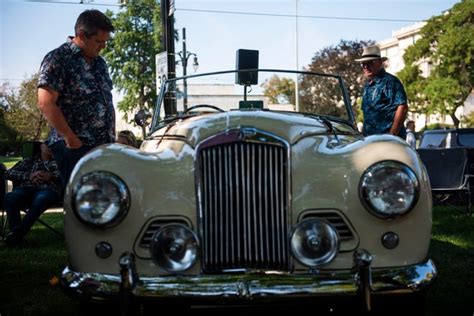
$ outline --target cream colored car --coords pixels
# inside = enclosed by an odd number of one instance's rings
[[[138,150],[118,143],[97,148],[82,158],[74,170],[65,197],[65,227],[70,263],[63,271],[61,285],[70,293],[92,300],[120,298],[121,307],[128,310],[132,305],[151,301],[164,304],[172,300],[181,304],[254,304],[334,297],[359,303],[366,310],[384,308],[388,297],[412,299],[414,306],[422,307],[422,298],[438,272],[428,256],[432,222],[431,192],[426,172],[416,152],[401,139],[390,135],[377,135],[364,138],[357,130],[346,90],[340,76],[290,71],[261,70],[257,71],[228,71],[168,80],[163,84],[149,134]],[[296,79],[299,83],[299,99],[296,103],[291,92],[270,97],[264,93],[271,80],[289,83],[290,89]],[[170,114],[176,107],[179,114],[163,117],[163,108]],[[337,311],[342,305],[335,303],[327,308]],[[147,118],[142,116],[138,120],[143,124]],[[258,76],[261,85],[254,85]]]

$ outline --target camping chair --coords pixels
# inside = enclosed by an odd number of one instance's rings
[[[3,200],[8,188],[7,186],[7,182],[5,174],[7,169],[5,165],[2,163],[0,163],[0,200],[1,222],[1,227],[0,225],[2,239],[4,239],[5,235],[5,231],[7,223],[6,212],[3,205]]]
[[[446,202],[460,211],[467,214],[472,214],[472,195],[470,183],[473,176],[470,170],[467,148],[443,148],[441,149],[418,149],[419,155],[427,170],[429,176],[434,202]],[[461,202],[461,207],[450,202],[455,202],[456,200]]]
[[[35,141],[29,141],[22,144],[22,158],[24,159],[32,157],[41,154],[41,142]],[[1,232],[2,238],[4,238],[6,232],[8,220],[6,213],[3,206],[3,200],[7,190],[7,182],[5,174],[6,167],[2,173],[0,170],[1,182],[5,184],[5,189],[1,191],[0,195],[0,199],[2,207]],[[50,230],[54,233],[62,238],[63,234],[47,223],[38,217],[37,222],[41,224]],[[13,190],[17,184],[13,181]],[[27,213],[29,209],[26,209],[21,212]],[[0,184],[0,189],[2,189],[1,186]]]

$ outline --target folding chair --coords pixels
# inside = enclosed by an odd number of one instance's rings
[[[1,233],[3,239],[5,236],[8,220],[3,204],[4,197],[7,192],[7,182],[5,174],[6,168],[3,164],[4,169],[0,172],[1,178],[1,182],[6,188],[0,192],[0,201],[2,206]],[[41,142],[35,141],[29,141],[22,144],[22,158],[24,159],[32,157],[41,153]],[[62,238],[63,234],[40,218],[36,221],[41,224],[50,230],[54,233]],[[13,190],[18,183],[12,182]],[[28,213],[28,209],[20,210],[24,213]]]
[[[452,203],[449,204],[462,212],[468,214],[472,214],[472,195],[470,182],[473,175],[470,171],[467,148],[445,148],[441,149],[418,149],[418,153],[426,168],[430,179],[431,188],[435,203],[444,201],[448,202],[460,201],[465,208],[460,208]],[[444,198],[436,200],[440,196]]]
[[[2,241],[4,239],[7,222],[6,212],[4,208],[3,201],[8,188],[7,186],[7,182],[5,174],[7,169],[5,165],[2,163],[0,163],[0,200],[1,222],[1,227],[0,225]]]

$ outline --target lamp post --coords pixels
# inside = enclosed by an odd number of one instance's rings
[[[182,65],[183,71],[183,76],[187,76],[187,69],[188,61],[189,57],[194,56],[193,61],[193,68],[195,72],[199,66],[198,62],[197,55],[194,53],[187,51],[186,46],[186,29],[182,27],[182,51],[179,52],[175,55],[179,56]],[[187,81],[185,78],[183,81],[183,92],[184,96],[183,101],[183,110],[186,111],[187,109]]]

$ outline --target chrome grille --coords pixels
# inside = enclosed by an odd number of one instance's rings
[[[207,272],[216,272],[228,270],[253,269],[289,270],[288,229],[287,151],[285,146],[274,143],[246,142],[235,142],[215,145],[199,150],[200,180],[199,191],[200,199],[203,269]]]

